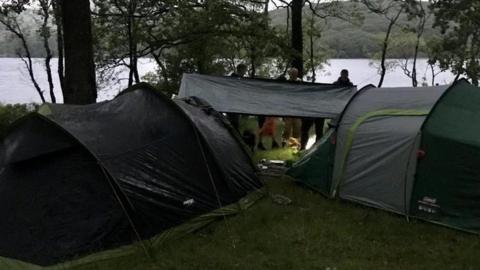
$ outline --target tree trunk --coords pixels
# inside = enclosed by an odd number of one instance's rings
[[[133,82],[138,83],[140,82],[140,79],[138,69],[137,45],[136,37],[135,20],[134,14],[136,9],[136,1],[132,0],[129,3],[128,12],[127,25],[128,31],[129,53],[129,66],[130,70],[129,77],[129,87],[132,86]]]
[[[417,62],[420,44],[421,38],[422,38],[425,27],[426,19],[425,17],[421,17],[420,20],[419,28],[417,30],[416,42],[415,47],[413,63],[412,72],[412,83],[413,87],[417,87],[418,85],[417,72]]]
[[[434,64],[430,64],[431,71],[432,77],[432,86],[435,86],[435,78],[436,76],[434,68]]]
[[[291,20],[292,26],[291,45],[294,53],[293,57],[292,66],[298,69],[299,73],[299,78],[303,78],[303,41],[302,18],[302,12],[304,4],[304,0],[292,0],[291,7],[292,11]]]
[[[54,11],[55,21],[57,32],[57,45],[58,55],[57,72],[59,77],[60,85],[62,91],[63,93],[64,83],[64,62],[63,31],[62,21],[61,8],[61,1],[59,0],[53,0],[52,2],[52,6]]]
[[[61,0],[61,5],[62,11],[65,59],[65,77],[63,93],[64,99],[64,103],[69,104],[84,104],[95,103],[97,97],[95,77],[95,69],[93,57],[93,52],[91,23],[90,4],[90,0]]]
[[[389,40],[393,27],[396,23],[396,22],[403,11],[403,8],[400,8],[395,17],[391,19],[390,20],[384,40],[383,44],[381,60],[381,75],[378,87],[382,87],[384,79],[386,74],[386,56],[388,48],[389,42]]]
[[[264,10],[264,14],[268,16],[269,10],[269,4],[270,0],[266,0],[265,3]]]
[[[45,68],[47,75],[47,79],[49,86],[49,90],[50,98],[52,103],[56,103],[56,99],[54,91],[54,85],[52,75],[51,64],[52,54],[49,43],[50,31],[48,27],[50,15],[49,10],[50,12],[50,4],[49,0],[44,0],[40,2],[43,20],[41,28],[41,36],[43,40],[43,45],[46,53],[45,60]]]
[[[255,78],[256,74],[256,48],[255,46],[251,46],[250,51],[251,55],[250,60],[251,58],[251,71],[250,76],[251,78]]]
[[[315,61],[314,42],[314,33],[313,35],[315,24],[315,18],[313,13],[312,11],[312,16],[310,22],[310,34],[309,38],[310,42],[310,57],[312,76],[312,82],[315,83],[316,79],[316,68]]]
[[[419,41],[418,39],[415,49],[413,62],[412,73],[412,85],[413,87],[417,87],[418,86],[417,73],[417,69],[416,69],[418,54],[418,50],[419,44],[418,46]]]

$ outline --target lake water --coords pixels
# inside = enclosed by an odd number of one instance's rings
[[[34,88],[22,61],[17,58],[0,58],[0,103],[23,103],[40,102],[40,98]],[[349,69],[351,81],[360,88],[369,84],[378,84],[379,78],[378,72],[376,68],[377,64],[373,63],[368,59],[332,59],[317,73],[317,82],[330,83],[336,80],[339,74],[342,69]],[[383,87],[411,86],[411,81],[398,66],[389,70],[385,78]],[[98,101],[109,99],[113,97],[122,89],[127,85],[128,72],[126,70],[118,69],[120,84],[111,85],[99,91],[99,96]],[[47,90],[48,87],[47,81],[42,59],[35,59],[35,75],[42,89]],[[420,83],[422,77],[426,77],[429,84],[431,81],[431,76],[427,64],[426,59],[419,59],[418,64],[418,77]],[[140,76],[155,70],[156,64],[151,59],[141,59],[139,65],[139,70]],[[436,77],[436,83],[443,84],[450,84],[455,77],[449,72],[443,72]],[[57,100],[61,101],[62,99],[56,72],[54,72],[55,89]],[[52,69],[56,71],[56,58],[52,62]],[[45,96],[49,100],[51,99],[46,91]]]

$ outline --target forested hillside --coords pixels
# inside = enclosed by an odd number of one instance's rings
[[[316,29],[322,37],[316,42],[321,42],[326,47],[331,49],[330,57],[337,58],[371,58],[381,50],[381,43],[386,31],[388,20],[382,15],[375,14],[363,5],[351,2],[342,3],[346,9],[351,11],[355,10],[359,16],[342,18],[334,17],[330,17],[324,20],[317,18],[317,25]],[[405,31],[404,27],[412,26],[407,15],[402,15],[398,21],[397,25],[392,37],[392,44],[394,48],[396,43],[403,43],[413,42],[414,36],[412,32]],[[270,11],[271,24],[278,27],[286,28],[287,18],[287,10],[283,8]],[[425,28],[424,39],[427,40],[439,32],[432,27],[434,19],[433,15],[427,14],[428,19]],[[393,48],[390,52],[389,57],[396,58],[400,58],[404,57],[404,52]],[[304,9],[304,22],[310,18],[312,13],[307,5]]]
[[[346,8],[355,9],[360,16],[349,18],[338,18],[330,17],[326,20],[316,18],[316,24],[315,31],[322,36],[314,42],[321,43],[314,47],[325,48],[328,52],[328,56],[336,58],[370,58],[381,50],[380,45],[387,26],[387,20],[381,15],[374,14],[362,5],[351,3],[344,3]],[[39,17],[32,11],[27,11],[21,15],[23,25],[32,53],[33,57],[41,57],[44,53],[42,43],[38,31]],[[0,57],[16,57],[18,48],[21,47],[18,40],[14,38],[0,25],[0,40],[2,44],[0,47]],[[286,9],[278,9],[270,11],[271,24],[279,28],[286,28],[287,17],[287,13]],[[396,39],[408,40],[412,33],[408,34],[400,28],[408,25],[408,19],[406,15],[400,18],[397,28],[393,35],[393,42]],[[425,39],[432,37],[435,33],[431,26],[433,19],[433,15],[429,19],[425,28]],[[304,9],[304,21],[308,20],[311,16],[310,8],[306,6]],[[404,57],[394,50],[390,50],[390,57]],[[57,48],[53,44],[52,49]]]

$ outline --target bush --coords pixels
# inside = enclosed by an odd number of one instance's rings
[[[16,120],[30,112],[31,112],[37,109],[38,105],[34,104],[24,104],[4,105],[0,104],[0,138],[4,137],[7,131],[9,126]]]

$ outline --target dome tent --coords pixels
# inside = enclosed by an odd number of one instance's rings
[[[405,155],[405,151],[415,141],[421,125],[427,113],[446,89],[446,87],[394,88],[379,88],[367,86],[356,93],[347,105],[342,113],[336,121],[335,128],[330,130],[306,155],[289,170],[287,174],[333,198],[342,189],[342,194],[348,194],[350,188],[357,189],[356,184],[366,181],[378,181],[378,173],[383,174],[377,169],[386,168],[392,174],[399,174],[390,168],[400,168],[409,161],[409,157]],[[395,211],[402,211],[403,207],[395,206]],[[402,181],[402,173],[400,173],[396,181]],[[359,190],[367,191],[364,187],[359,187]],[[376,186],[372,183],[372,188]],[[386,203],[382,205],[388,207]]]
[[[197,99],[171,101],[144,83],[125,91],[111,101],[82,106],[62,105],[48,105],[16,122],[1,144],[0,161],[0,212],[3,216],[0,226],[0,267],[33,269],[37,265],[43,266],[68,265],[107,258],[127,251],[134,241],[150,246],[160,243],[165,237],[180,231],[190,231],[218,216],[237,212],[251,204],[262,195],[262,184],[256,176],[254,167],[243,145],[234,137],[220,115]],[[121,252],[108,252],[120,248]]]
[[[308,154],[288,171],[289,175],[329,196],[357,202],[366,205],[477,233],[480,233],[480,172],[478,168],[479,140],[478,118],[480,110],[480,90],[463,79],[448,87],[410,88],[366,88],[357,93],[346,107],[334,130],[330,131]]]

